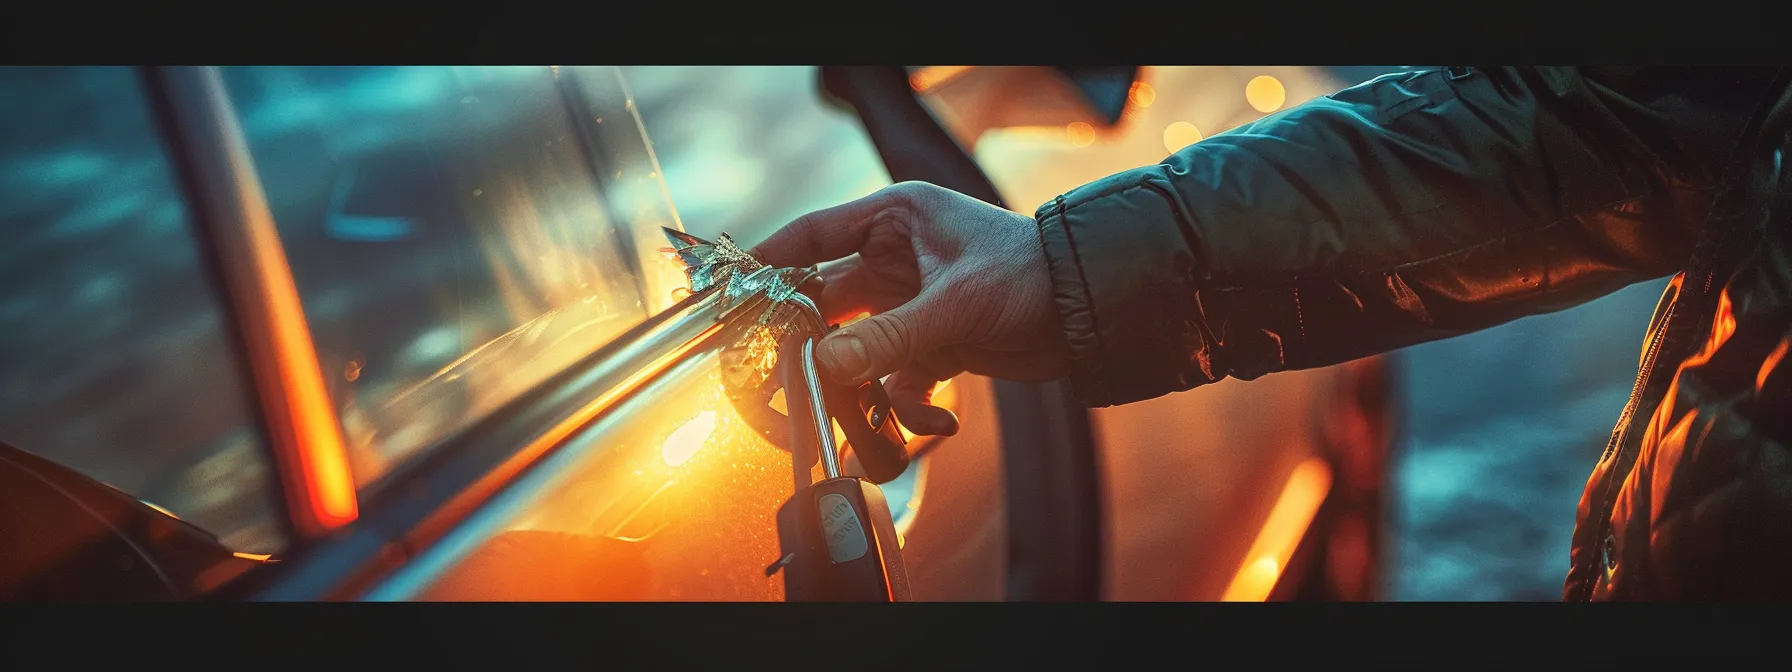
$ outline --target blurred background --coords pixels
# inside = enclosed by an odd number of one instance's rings
[[[1560,596],[1576,502],[1632,383],[1643,329],[1665,281],[1641,284],[1568,312],[1527,318],[1486,332],[1412,348],[1394,355],[1401,432],[1393,454],[1384,598],[1398,600],[1557,600]],[[853,117],[825,105],[818,97],[813,67],[623,67],[686,230],[708,238],[725,231],[748,245],[805,212],[861,197],[890,183],[874,149]],[[1079,123],[1061,129],[994,130],[975,145],[975,155],[1009,202],[1024,212],[1083,182],[1158,160],[1194,141],[1402,67],[1180,66],[1146,67],[1122,124],[1105,134]]]

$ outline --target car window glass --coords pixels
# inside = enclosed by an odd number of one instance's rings
[[[480,418],[634,326],[671,301],[659,226],[676,224],[625,90],[612,69],[541,67],[281,67],[225,67],[224,78],[290,262],[335,405],[345,428],[356,479],[364,488],[419,451]]]
[[[235,551],[273,553],[283,544],[277,493],[244,373],[232,344],[222,303],[209,284],[171,159],[157,133],[136,74],[129,67],[0,67],[0,218],[0,404],[0,441],[59,463],[162,508],[210,532]]]
[[[664,172],[666,184],[690,233],[712,239],[724,231],[743,244],[753,244],[801,215],[862,197],[890,184],[889,177],[865,131],[852,113],[833,107],[818,94],[815,66],[629,66],[622,68]]]

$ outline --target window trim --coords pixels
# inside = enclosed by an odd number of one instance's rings
[[[388,476],[389,486],[362,497],[350,472],[340,417],[329,400],[312,335],[252,157],[219,69],[214,66],[139,66],[140,78],[185,190],[195,233],[253,386],[266,443],[272,454],[292,540],[278,563],[252,572],[205,598],[215,600],[309,601],[355,599],[451,534],[460,534],[494,498],[528,485],[525,475],[664,373],[729,334],[728,327],[755,313],[763,297],[731,302],[715,291],[689,296],[639,324],[466,429],[438,440],[435,446]],[[599,178],[593,129],[583,113],[591,100],[577,77],[560,77],[560,97],[579,132],[585,161]],[[623,255],[637,276],[645,272],[639,254]],[[323,504],[326,494],[348,503],[334,512]],[[621,249],[633,253],[636,244],[629,238]],[[645,301],[645,277],[639,287]]]
[[[139,66],[140,78],[182,181],[194,231],[228,315],[240,355],[246,360],[266,444],[271,451],[293,544],[333,533],[359,518],[359,502],[339,418],[329,398],[310,331],[293,277],[243,134],[219,72],[215,66]]]
[[[755,323],[763,305],[763,295],[733,302],[714,289],[689,297],[631,329],[547,381],[505,405],[394,473],[390,486],[369,495],[363,518],[340,535],[294,552],[275,567],[278,571],[253,573],[214,597],[263,601],[356,600],[448,537],[464,530],[493,499],[531,486],[523,478],[666,372],[732,334],[731,326]]]
[[[572,71],[563,77],[558,66],[551,66],[557,91],[570,123],[579,137],[580,156],[592,179],[590,186],[611,221],[619,224],[627,220],[623,213],[618,211],[603,178],[606,164],[603,159],[611,159],[609,149],[597,140],[600,134],[588,111],[592,106],[592,94],[585,85],[585,78]],[[635,232],[616,225],[611,231],[613,242],[629,265],[636,292],[645,304],[648,300],[648,281],[640,252],[635,241]],[[657,161],[648,145],[649,158],[654,160],[654,170],[658,171]],[[632,113],[632,96],[624,89]]]

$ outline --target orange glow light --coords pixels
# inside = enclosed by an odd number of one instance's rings
[[[1080,147],[1086,147],[1093,143],[1095,136],[1094,128],[1090,124],[1083,122],[1074,122],[1067,125],[1065,131],[1067,139],[1073,144]]]
[[[249,266],[261,291],[258,297],[265,312],[265,340],[258,340],[254,346],[266,349],[254,364],[266,368],[258,377],[260,383],[283,391],[264,395],[273,406],[269,410],[271,439],[287,464],[293,521],[303,534],[316,535],[345,525],[358,517],[357,488],[349,467],[346,446],[337,417],[328,396],[318,358],[296,285],[265,201],[249,204],[244,226]],[[245,160],[232,166],[241,182],[254,185],[256,178]]]
[[[1268,597],[1330,489],[1332,476],[1329,468],[1322,459],[1312,458],[1296,467],[1239,570],[1222,597],[1221,601],[1264,601]]]
[[[288,268],[270,216],[255,223],[251,234],[257,257],[268,259],[261,266],[279,376],[285,387],[292,435],[280,443],[295,447],[299,487],[308,506],[307,519],[299,523],[313,533],[336,528],[354,520],[358,514],[355,482],[349,470],[345,443],[324,385],[317,356],[295,284]]]
[[[608,390],[541,434],[503,463],[487,472],[479,481],[463,490],[414,529],[412,539],[415,544],[439,537],[455,522],[461,519],[549,451],[611,407],[681,359],[723,328],[724,323],[718,322],[711,325],[685,343],[631,374],[616,386]]]
[[[358,515],[356,484],[351,472],[341,425],[326,390],[325,379],[291,270],[244,138],[237,132],[226,139],[227,181],[234,186],[231,195],[240,224],[216,228],[219,257],[227,264],[228,294],[243,316],[240,321],[249,355],[252,378],[261,399],[267,433],[283,483],[292,524],[301,536],[320,535],[352,522]],[[210,99],[210,111],[224,128],[239,129],[233,110],[219,95]],[[223,90],[221,78],[216,69],[205,69],[207,84],[214,92]]]
[[[911,88],[918,92],[925,92],[957,77],[969,70],[973,66],[927,66],[914,71],[910,76]]]
[[[288,389],[295,436],[292,444],[298,447],[296,456],[313,524],[323,529],[332,529],[353,521],[358,515],[355,483],[349,469],[345,446],[336,417],[323,387],[314,349],[294,289],[290,295],[290,305],[276,299],[276,336]]]
[[[1203,133],[1194,125],[1185,121],[1177,121],[1167,126],[1162,137],[1167,152],[1174,153],[1203,139]]]
[[[1245,89],[1246,100],[1255,109],[1260,112],[1269,113],[1281,108],[1286,103],[1286,91],[1284,85],[1276,77],[1265,75],[1255,77],[1248,82]]]
[[[662,457],[667,466],[676,467],[686,462],[701,449],[715,429],[717,416],[714,410],[704,410],[669,435],[662,446]]]
[[[1757,393],[1764,391],[1771,372],[1775,370],[1788,353],[1788,349],[1792,346],[1792,339],[1782,339],[1766,358],[1757,374],[1756,389]]]
[[[1156,97],[1154,88],[1149,84],[1141,81],[1133,84],[1129,92],[1129,100],[1138,107],[1143,108],[1148,107],[1154,102]]]

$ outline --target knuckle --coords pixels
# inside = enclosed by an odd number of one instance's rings
[[[895,200],[917,207],[931,199],[939,187],[927,182],[915,180],[909,180],[894,184],[887,188],[888,194]]]
[[[861,338],[871,341],[874,347],[890,356],[904,356],[912,338],[911,329],[905,322],[893,316],[884,315],[879,319],[870,319],[865,321]]]

